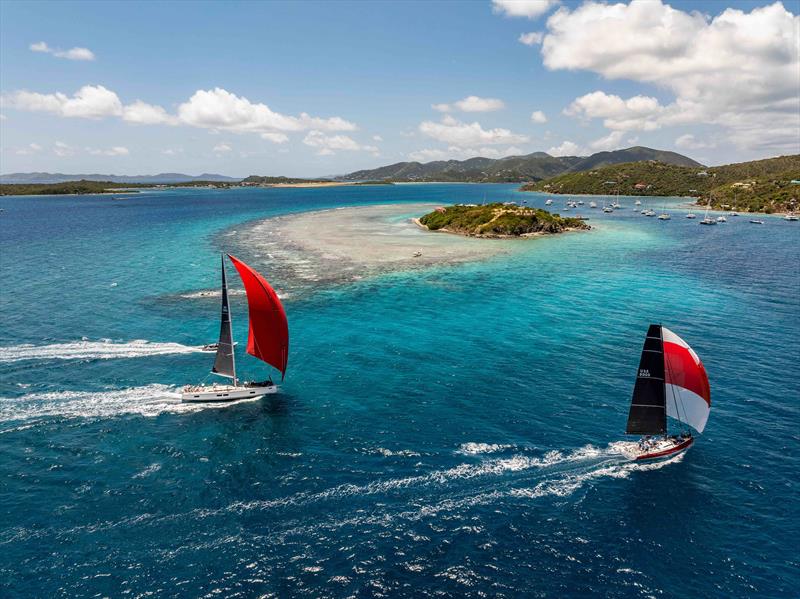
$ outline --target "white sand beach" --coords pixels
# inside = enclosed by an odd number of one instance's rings
[[[243,254],[249,254],[256,264],[270,264],[268,269],[289,270],[282,273],[289,282],[339,282],[358,279],[383,272],[428,267],[440,264],[465,262],[484,259],[514,250],[514,241],[469,238],[456,235],[437,234],[420,227],[413,220],[433,210],[438,204],[417,203],[341,208],[266,219],[252,223],[243,230],[240,225],[236,238]]]

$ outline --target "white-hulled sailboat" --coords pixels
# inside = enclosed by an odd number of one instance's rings
[[[249,326],[247,353],[278,369],[284,378],[288,359],[288,325],[285,313],[279,298],[267,281],[256,271],[233,256],[228,255],[238,272],[244,284],[248,302]],[[234,346],[225,267],[223,255],[222,260],[222,299],[220,333],[212,373],[232,380],[232,384],[186,386],[181,395],[183,402],[224,402],[245,399],[254,399],[277,391],[277,387],[270,379],[260,382],[243,382],[238,379],[236,371]]]
[[[711,195],[709,195],[709,200],[705,211],[705,215],[703,219],[699,224],[704,225],[716,225],[718,221],[709,216],[709,212],[711,205]]]
[[[704,366],[697,355],[685,341],[667,328],[657,324],[651,324],[646,335],[634,388],[625,434],[643,435],[633,452],[634,460],[648,460],[670,457],[687,450],[694,440],[689,426],[699,433],[703,433],[710,411],[711,403],[709,382]],[[678,433],[668,434],[668,416],[679,422]]]

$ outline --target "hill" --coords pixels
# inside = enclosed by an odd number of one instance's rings
[[[330,179],[315,179],[295,178],[283,176],[263,176],[251,175],[241,181],[242,184],[265,185],[288,184],[317,183],[330,182]]]
[[[712,206],[722,208],[736,208],[743,211],[760,212],[779,212],[793,209],[792,200],[800,197],[800,184],[791,183],[800,179],[800,154],[755,161],[705,168],[693,168],[668,164],[656,161],[646,161],[614,165],[583,172],[562,174],[546,180],[523,186],[522,191],[538,191],[550,193],[607,195],[619,192],[624,195],[657,196],[690,196],[698,198],[698,203],[704,204],[711,199]]]
[[[116,183],[145,183],[158,184],[185,183],[201,181],[206,182],[237,182],[242,179],[229,177],[221,175],[205,173],[197,176],[193,176],[180,173],[163,173],[152,175],[77,174],[73,175],[60,173],[33,172],[29,173],[15,173],[0,175],[0,184],[47,184],[84,181],[109,182]]]
[[[343,181],[384,180],[409,182],[414,181],[473,182],[517,182],[536,181],[566,173],[591,169],[599,166],[644,160],[657,160],[669,164],[698,167],[702,165],[687,157],[676,153],[637,146],[611,152],[600,152],[587,157],[570,156],[554,157],[542,152],[496,159],[477,157],[464,160],[435,161],[426,163],[414,162],[402,162],[377,168],[357,171],[336,178]]]
[[[115,190],[146,187],[149,185],[137,184],[125,184],[106,181],[102,182],[82,180],[51,184],[0,184],[0,195],[57,195],[80,194],[93,194],[113,192]]]
[[[418,223],[433,231],[440,230],[475,237],[518,237],[544,233],[558,233],[575,229],[589,229],[590,227],[580,219],[562,217],[545,210],[497,203],[483,205],[466,205],[462,204],[440,208],[420,218]]]
[[[28,183],[22,184],[0,184],[0,195],[58,195],[81,194],[95,194],[128,192],[157,187],[167,187],[163,184],[149,183],[122,183],[107,181],[98,181],[80,180],[59,183],[43,184]],[[201,187],[228,188],[235,184],[224,182],[195,180],[193,181],[170,184],[169,187]]]

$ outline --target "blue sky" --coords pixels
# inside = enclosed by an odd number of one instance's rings
[[[0,2],[0,170],[137,174],[171,171],[308,176],[334,174],[401,161],[529,153],[578,154],[638,145],[675,150],[712,165],[800,151],[800,70],[798,5],[760,2],[666,2],[646,0],[618,3],[488,0],[484,2],[340,2],[266,3]]]

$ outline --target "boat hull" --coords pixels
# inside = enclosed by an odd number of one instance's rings
[[[657,447],[652,450],[638,454],[634,459],[638,461],[650,461],[670,458],[689,449],[693,443],[694,437],[690,437],[675,444],[671,447],[663,448]]]
[[[194,403],[220,403],[236,401],[247,399],[256,399],[268,394],[272,394],[276,393],[278,389],[276,385],[271,385],[267,386],[238,387],[230,386],[200,387],[193,390],[182,391],[181,398],[183,402]]]

